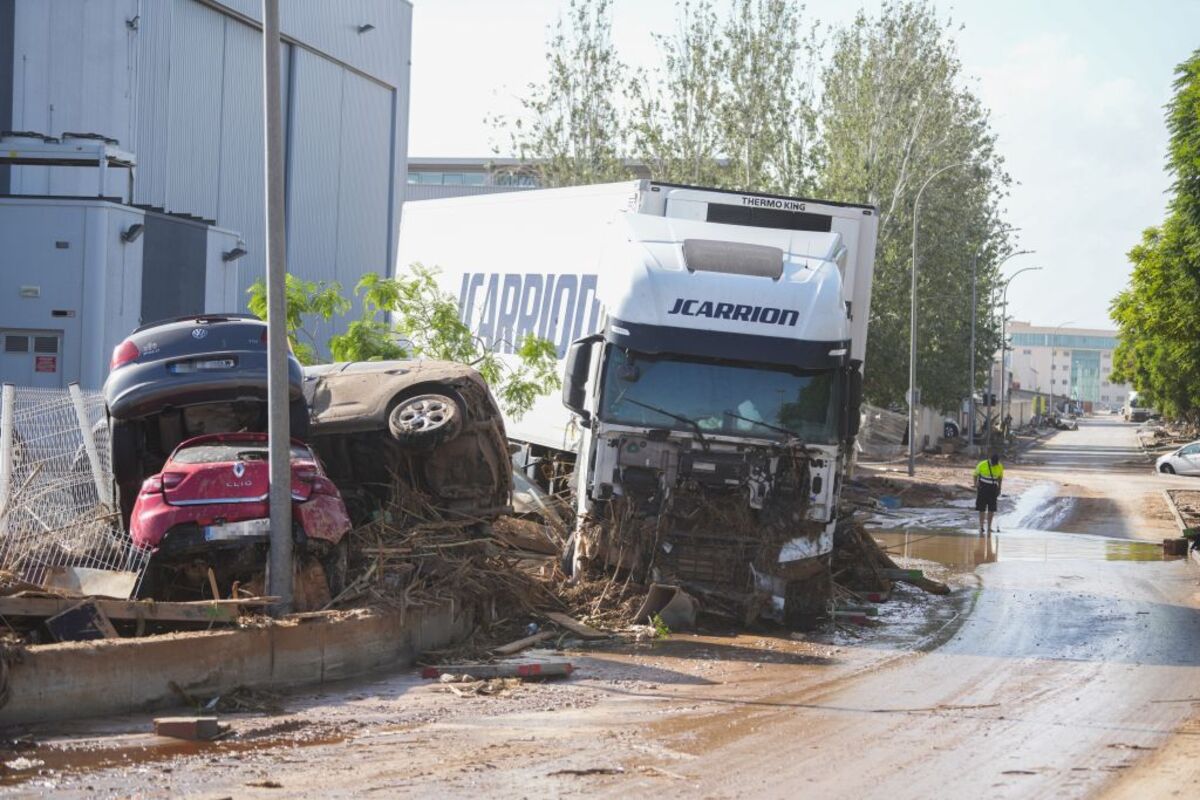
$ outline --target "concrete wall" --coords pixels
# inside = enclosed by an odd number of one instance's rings
[[[248,287],[264,270],[260,1],[256,0],[15,0],[11,53],[0,52],[0,79],[11,61],[11,128],[58,136],[65,131],[102,133],[118,140],[139,159],[134,201],[202,217],[243,234],[248,252],[240,266],[241,289]],[[402,0],[288,0],[281,5],[283,87],[287,145],[289,270],[306,278],[337,280],[352,286],[365,270],[390,272],[406,170],[408,94],[412,7]],[[34,167],[12,169],[12,193],[95,195],[93,170]],[[123,170],[109,177],[108,195],[121,196],[126,178]],[[244,298],[239,297],[229,311],[244,311]]]
[[[0,725],[14,725],[120,714],[180,705],[179,695],[168,685],[173,682],[192,697],[207,698],[241,687],[278,690],[307,686],[358,676],[376,670],[409,667],[422,652],[440,648],[464,637],[472,629],[472,616],[448,605],[411,610],[407,613],[370,614],[341,620],[288,623],[258,628],[28,647],[20,661],[11,665],[8,677],[9,700],[0,710]]]

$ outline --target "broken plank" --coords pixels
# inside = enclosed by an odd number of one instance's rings
[[[558,612],[542,612],[543,616],[558,625],[570,631],[585,640],[593,640],[610,638],[610,634],[596,629],[581,622],[564,613]]]
[[[512,655],[533,645],[549,639],[553,638],[555,634],[549,631],[542,631],[495,648],[491,651],[498,655]]]
[[[110,621],[100,609],[94,599],[84,599],[58,614],[46,620],[46,627],[57,642],[119,638],[117,633]]]
[[[569,676],[575,669],[570,662],[549,662],[436,665],[423,668],[422,678],[437,678],[444,674],[457,675],[468,675],[475,679],[508,677],[525,678],[552,677]]]
[[[193,603],[118,600],[99,598],[94,598],[95,604],[109,620],[143,620],[150,621],[207,623],[211,622],[234,623],[238,618],[240,604],[203,602]],[[46,618],[57,616],[80,602],[78,598],[42,597],[11,597],[0,597],[0,617],[23,617]]]

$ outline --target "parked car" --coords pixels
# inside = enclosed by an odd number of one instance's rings
[[[485,382],[475,370],[459,363],[435,361],[375,361],[342,363],[305,367],[304,389],[309,409],[309,440],[345,496],[355,523],[365,521],[398,491],[410,487],[428,496],[444,513],[487,521],[509,510],[512,487],[511,463],[502,415]]]
[[[111,463],[126,524],[144,478],[160,471],[169,454],[182,442],[202,434],[243,431],[266,432],[267,365],[267,325],[253,316],[231,314],[194,316],[149,324],[138,328],[115,348],[103,390],[108,419]],[[289,390],[293,438],[306,439],[307,414],[303,394],[303,372],[294,356],[289,358]]]
[[[268,438],[264,433],[227,433],[194,437],[179,445],[166,460],[161,471],[144,480],[134,505],[129,532],[135,546],[154,551],[142,594],[160,599],[189,587],[206,587],[210,568],[223,593],[235,581],[248,581],[263,570],[270,532]],[[332,595],[344,588],[350,520],[338,488],[327,477],[318,458],[307,445],[293,439],[291,446],[293,532],[297,556],[321,562]]]
[[[1186,475],[1200,475],[1200,440],[1183,446],[1176,450],[1159,457],[1156,462],[1156,470],[1162,473]]]

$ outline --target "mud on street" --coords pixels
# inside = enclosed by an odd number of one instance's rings
[[[1090,420],[1077,431],[1059,432],[1013,464],[999,532],[990,541],[973,534],[973,511],[962,502],[968,481],[939,466],[943,508],[896,508],[872,532],[904,566],[918,566],[952,586],[951,596],[935,597],[900,584],[872,627],[843,626],[806,635],[777,629],[736,633],[712,630],[624,644],[568,642],[563,651],[531,651],[539,657],[570,660],[578,670],[568,681],[492,681],[466,693],[408,672],[286,697],[252,696],[220,717],[232,726],[229,737],[210,743],[174,742],[149,735],[149,717],[136,716],[36,730],[6,743],[1,793],[7,796],[275,797],[280,796],[662,795],[728,797],[745,795],[859,797],[1193,796],[1200,788],[1195,745],[1200,717],[1200,630],[1196,565],[1163,559],[1158,541],[1175,533],[1170,512],[1152,502],[1166,488],[1187,487],[1187,479],[1150,473],[1129,424]]]

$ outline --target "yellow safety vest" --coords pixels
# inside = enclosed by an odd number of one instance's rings
[[[998,485],[1003,478],[1004,468],[1002,464],[992,465],[988,459],[980,462],[977,466],[975,474],[981,484]]]

